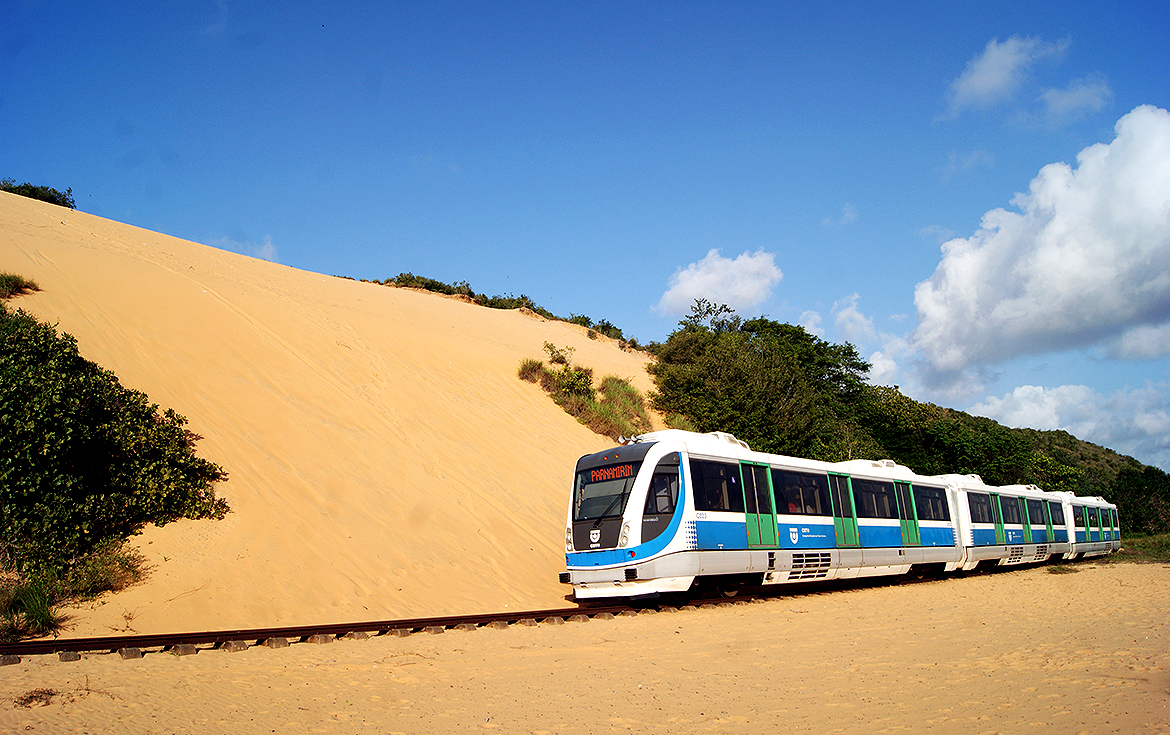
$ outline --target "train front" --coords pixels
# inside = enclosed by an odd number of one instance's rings
[[[689,551],[684,529],[688,503],[683,470],[681,441],[657,441],[651,433],[631,443],[582,457],[576,464],[565,533],[566,571],[560,574],[560,582],[573,585],[575,599],[607,597],[650,597],[669,592],[685,592],[694,580],[698,562]]]

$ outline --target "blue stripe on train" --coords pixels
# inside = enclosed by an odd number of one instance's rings
[[[859,546],[864,547],[902,547],[902,536],[900,526],[880,526],[866,525],[862,522],[858,523]]]
[[[955,544],[955,535],[951,527],[921,527],[920,532],[921,546],[949,546],[953,547]]]
[[[695,524],[697,547],[701,550],[731,550],[747,548],[747,537],[746,522],[722,522],[697,520]]]

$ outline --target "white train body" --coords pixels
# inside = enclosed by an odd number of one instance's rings
[[[1121,545],[1115,506],[1103,500],[1041,490],[1034,486],[989,487],[974,475],[920,476],[890,460],[829,463],[756,452],[728,434],[667,430],[644,435],[624,445],[580,458],[575,470],[565,533],[566,567],[560,581],[573,585],[575,598],[637,597],[686,592],[698,581],[709,580],[725,589],[740,584],[780,584],[813,580],[907,573],[913,568],[943,572],[989,564],[1013,564],[1109,553]]]

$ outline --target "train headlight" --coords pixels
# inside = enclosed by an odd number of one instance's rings
[[[566,552],[573,552],[573,545],[572,528],[566,528],[565,537],[565,548]]]
[[[625,547],[628,545],[629,537],[629,527],[628,523],[623,523],[620,535],[619,542],[619,547]]]

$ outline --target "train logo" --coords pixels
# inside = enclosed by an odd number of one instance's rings
[[[794,527],[789,527],[789,534],[790,540],[792,544],[796,544],[799,539],[799,532],[798,528]]]
[[[590,542],[595,544],[599,542],[600,538],[600,529],[592,529],[589,536],[590,538]]]

